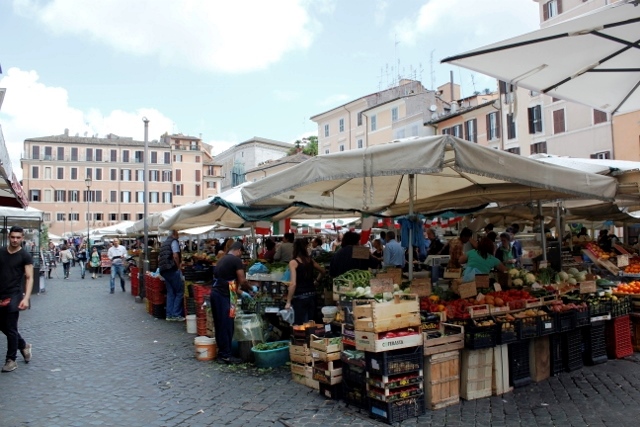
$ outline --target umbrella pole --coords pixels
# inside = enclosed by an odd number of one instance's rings
[[[413,280],[413,227],[410,227],[409,231],[408,262],[408,277],[410,281]],[[410,196],[409,205],[409,217],[410,221],[413,214],[414,192],[414,181],[415,177],[414,174],[409,174],[409,198]]]
[[[562,242],[564,235],[564,227],[562,215],[562,203],[560,200],[557,204],[557,211],[556,226],[558,245],[559,243],[558,249],[560,253],[560,270],[562,270]]]
[[[251,235],[252,241],[251,258],[253,259],[257,259],[257,252],[255,232],[255,223],[251,223]]]
[[[544,218],[542,214],[542,205],[540,200],[538,200],[538,212],[539,222],[541,237],[542,251],[543,259],[546,263],[547,259],[547,246],[546,237],[544,229]]]

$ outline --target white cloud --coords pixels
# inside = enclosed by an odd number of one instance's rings
[[[346,94],[335,94],[324,98],[320,100],[317,104],[322,107],[335,106],[341,105],[353,99],[351,96]]]
[[[54,33],[87,37],[110,46],[116,50],[142,56],[155,56],[164,64],[184,64],[194,69],[202,69],[234,73],[267,68],[271,64],[279,61],[287,52],[307,49],[321,29],[319,22],[311,18],[306,8],[311,4],[303,0],[280,0],[276,1],[254,0],[235,1],[183,0],[113,0],[107,1],[55,0],[45,3],[35,0],[14,0],[14,9],[25,17],[34,17]],[[333,2],[322,2],[315,7],[329,7]]]
[[[36,71],[25,71],[11,67],[0,81],[0,86],[7,89],[6,96],[0,114],[0,119],[7,149],[12,160],[12,165],[17,177],[21,178],[22,173],[19,160],[22,152],[24,139],[63,134],[65,129],[69,129],[69,135],[95,135],[104,136],[111,133],[140,140],[144,139],[144,125],[141,117],[149,118],[149,140],[157,139],[163,132],[173,132],[174,122],[157,110],[150,108],[141,108],[135,111],[114,110],[104,113],[96,109],[85,111],[70,107],[67,90],[63,88],[47,86],[40,81]]]

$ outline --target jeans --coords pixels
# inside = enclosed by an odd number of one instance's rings
[[[70,265],[70,264],[68,261],[67,263],[63,263],[63,267],[64,277],[67,278],[69,277]]]
[[[294,311],[294,325],[301,325],[311,320],[314,320],[316,312],[316,296],[314,295],[312,296],[307,296],[296,298],[295,296],[292,300],[292,307]]]
[[[224,295],[213,289],[210,296],[210,300],[215,331],[215,335],[218,353],[218,358],[225,359],[231,357],[232,344],[234,325],[234,319],[229,317],[230,301],[229,296]]]
[[[15,361],[17,356],[17,350],[23,350],[26,346],[26,342],[20,335],[18,331],[18,325],[19,311],[9,312],[5,308],[0,308],[0,331],[6,335],[7,339],[7,348],[6,359]]]
[[[161,272],[161,276],[165,279],[167,293],[166,310],[166,319],[170,318],[183,317],[183,305],[184,287],[180,271],[176,269],[177,270],[168,270]]]
[[[84,278],[86,269],[86,262],[82,260],[78,260],[79,265],[80,267],[81,273],[81,277]]]
[[[123,291],[125,290],[124,269],[124,265],[122,264],[112,264],[111,268],[110,289],[112,292],[115,288],[115,279],[116,275],[118,275],[120,279],[120,281],[121,287]]]

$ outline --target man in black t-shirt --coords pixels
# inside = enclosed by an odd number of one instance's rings
[[[231,350],[235,315],[230,314],[231,305],[230,296],[229,282],[234,281],[237,283],[236,291],[239,297],[242,295],[242,289],[248,289],[244,268],[241,257],[244,248],[241,242],[234,242],[227,253],[218,261],[214,270],[214,284],[212,288],[210,299],[215,330],[216,341],[218,349],[218,353],[217,358],[219,362],[228,364],[241,362],[241,360],[231,356]]]
[[[31,344],[27,344],[18,331],[18,325],[19,311],[28,308],[33,285],[33,263],[31,255],[22,248],[24,233],[21,227],[13,226],[9,232],[10,246],[0,248],[0,276],[4,280],[0,280],[0,330],[7,336],[7,348],[6,361],[1,371],[6,372],[14,371],[17,367],[16,358],[19,349],[26,364],[31,360]],[[23,280],[26,285],[23,294]]]

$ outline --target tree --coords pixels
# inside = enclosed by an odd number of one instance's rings
[[[287,155],[295,155],[301,149],[302,153],[311,156],[318,156],[318,140],[317,136],[310,136],[301,140],[296,140],[293,147],[288,151]]]

